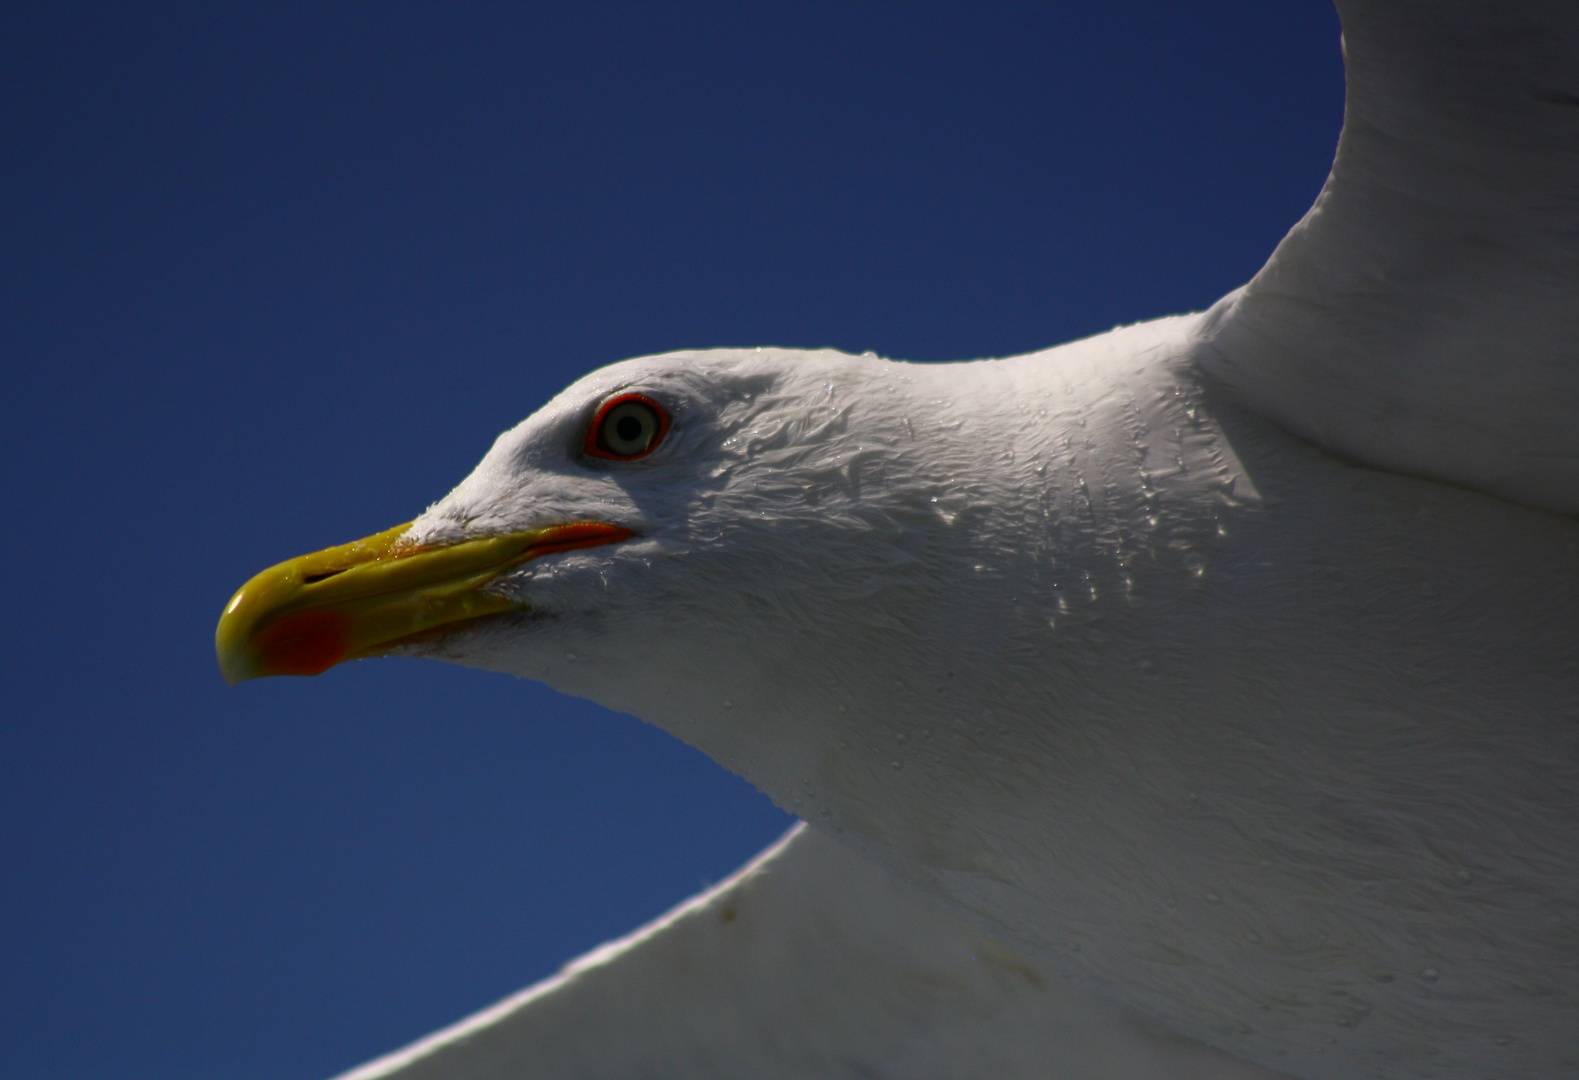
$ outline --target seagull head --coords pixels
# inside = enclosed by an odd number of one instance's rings
[[[1120,714],[1130,707],[1145,628],[1136,590],[1154,604],[1194,587],[1180,541],[1212,528],[1209,497],[1224,458],[1217,445],[1175,446],[1187,424],[1178,392],[1124,387],[1111,344],[1076,345],[1018,360],[921,365],[827,351],[760,349],[671,353],[621,362],[587,375],[498,439],[472,473],[414,521],[347,545],[284,561],[249,580],[228,603],[216,633],[220,666],[228,680],[317,674],[345,661],[389,655],[421,656],[526,677],[658,725],[756,783],[784,807],[866,835],[891,834],[903,819],[922,837],[930,814],[951,812],[928,794],[941,768],[956,799],[997,797],[986,780],[1033,757],[1071,761],[1081,713]],[[1170,482],[1207,487],[1173,507],[1139,462],[1211,455]],[[997,716],[1015,711],[1048,718],[1018,741],[1005,738]],[[1136,328],[1122,352],[1153,350],[1161,328]],[[882,809],[918,799],[925,804],[902,819]]]
[[[877,678],[897,643],[926,636],[928,552],[959,523],[970,486],[951,447],[960,425],[948,422],[950,403],[930,396],[927,367],[829,351],[749,349],[664,354],[612,364],[579,380],[499,439],[469,476],[412,522],[352,543],[282,562],[247,581],[226,606],[216,634],[220,666],[229,682],[274,675],[315,675],[343,661],[395,654],[424,656],[524,676],[658,723],[738,768],[747,752],[739,718],[780,709],[808,679],[838,699],[841,680]],[[850,659],[866,637],[882,638],[883,647]]]

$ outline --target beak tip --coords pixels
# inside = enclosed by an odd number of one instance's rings
[[[256,673],[246,657],[220,647],[217,651],[218,666],[222,677],[228,686],[234,686],[239,683],[256,677]]]
[[[249,630],[234,613],[237,603],[233,600],[221,617],[215,633],[215,656],[220,673],[227,685],[231,686],[258,676],[257,665],[252,651],[249,647]]]

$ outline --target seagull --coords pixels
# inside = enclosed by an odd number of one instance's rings
[[[1025,356],[945,364],[768,348],[676,352],[620,362],[589,374],[500,438],[472,474],[410,524],[264,570],[234,595],[216,633],[225,678],[316,674],[349,659],[408,654],[515,674],[644,718],[750,780],[804,823],[727,881],[493,1008],[346,1075],[361,1080],[648,1076],[1198,1078],[1490,1077],[1545,1080],[1579,1074],[1579,275],[1579,9],[1569,0],[1340,0],[1349,96],[1336,161],[1319,198],[1250,283],[1202,313],[1157,319]]]

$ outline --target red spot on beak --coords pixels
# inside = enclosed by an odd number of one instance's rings
[[[309,610],[283,616],[258,634],[254,646],[257,666],[261,675],[293,675],[308,676],[320,674],[344,660],[349,652],[349,624],[346,615],[334,610]]]

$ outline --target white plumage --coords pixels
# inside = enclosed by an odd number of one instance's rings
[[[804,826],[798,827],[733,877],[641,930],[573,962],[563,972],[453,1027],[344,1077],[450,1080],[457,1077],[682,1076],[868,1078],[890,1076],[943,1080],[962,1076],[1173,1077],[1179,1080],[1266,1080],[1271,1074],[1168,1032],[1134,1011],[1078,989],[964,925],[872,864]]]
[[[1579,7],[1461,3],[1342,3],[1351,93],[1337,164],[1320,200],[1251,284],[1204,314],[1153,321],[1025,357],[918,366],[824,351],[722,350],[634,359],[591,374],[499,440],[471,477],[416,521],[408,538],[434,545],[588,519],[632,529],[633,539],[529,561],[493,585],[528,607],[410,650],[527,676],[655,722],[748,778],[811,824],[722,887],[494,1010],[351,1075],[362,1078],[581,1076],[1217,1076],[1558,1078],[1579,1072],[1579,530],[1579,503]],[[616,390],[661,401],[674,425],[650,458],[600,461],[582,453],[589,417]]]

